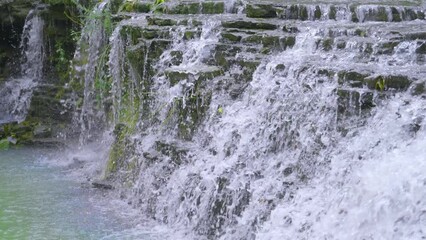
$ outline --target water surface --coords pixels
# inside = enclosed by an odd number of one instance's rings
[[[61,168],[47,166],[45,159],[52,155],[40,149],[21,148],[4,151],[0,151],[0,239],[124,239],[148,239],[144,233],[127,237],[123,235],[130,226],[123,217],[115,216],[113,210],[107,210],[105,192],[87,187],[82,187],[81,183],[66,176]]]

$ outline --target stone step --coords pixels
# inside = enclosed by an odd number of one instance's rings
[[[338,79],[338,85],[342,86],[354,88],[366,88],[372,90],[384,91],[387,90],[404,91],[408,89],[413,81],[418,80],[414,78],[403,74],[380,74],[362,71],[348,70],[344,70],[337,73]]]
[[[356,22],[367,22],[371,21],[388,22],[410,21],[418,19],[421,20],[425,20],[425,9],[419,6],[406,6],[407,4],[398,5],[396,2],[388,6],[380,4],[356,4],[358,3],[346,4],[336,3],[332,4],[328,3],[314,4],[299,4],[301,3],[289,4],[288,2],[280,3],[274,2],[272,3],[251,3],[246,5],[246,16],[252,18],[275,18],[291,20],[310,21],[340,20]]]
[[[204,66],[198,66],[195,68],[191,68],[183,66],[178,66],[167,69],[164,72],[165,75],[170,82],[171,86],[175,85],[181,81],[185,80],[189,82],[204,81],[210,80],[216,77],[223,75],[223,70],[219,67],[203,65]]]
[[[157,13],[176,14],[186,14],[184,15],[193,14],[220,14],[225,12],[225,2],[221,1],[172,1],[157,5],[153,4],[152,1],[142,1],[125,1],[123,5],[119,8],[123,12],[127,12],[146,13],[153,12]]]

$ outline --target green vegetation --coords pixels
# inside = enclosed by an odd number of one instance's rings
[[[384,78],[383,77],[379,77],[379,79],[377,79],[376,85],[376,89],[381,91],[385,90],[386,84],[386,82]]]
[[[9,141],[6,139],[1,139],[0,142],[0,151],[3,150],[7,150],[9,147]]]

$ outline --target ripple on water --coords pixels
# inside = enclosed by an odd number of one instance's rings
[[[22,148],[0,152],[0,239],[124,239],[152,239],[147,232],[128,230],[131,226],[132,219],[126,219],[126,216],[115,216],[113,211],[106,205],[110,201],[101,195],[99,191],[82,187],[78,182],[62,176],[60,168],[47,166],[41,163],[40,159],[47,156],[45,152],[35,149]]]

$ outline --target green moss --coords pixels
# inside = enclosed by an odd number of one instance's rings
[[[346,41],[342,40],[339,40],[336,44],[337,49],[345,49],[346,47]]]
[[[314,12],[314,19],[318,20],[321,19],[321,10],[319,6],[316,6]]]
[[[262,43],[263,37],[265,36],[261,35],[259,35],[255,34],[257,35],[253,35],[243,38],[242,41],[244,43],[254,43],[258,44]]]
[[[248,4],[246,8],[246,13],[247,17],[254,18],[273,18],[277,17],[277,13],[275,8],[272,5],[268,4],[258,4],[252,5],[254,4]]]
[[[365,82],[367,77],[368,77],[368,74],[365,74],[354,71],[340,71],[338,74],[338,83],[341,85],[346,85],[352,87],[362,87]]]
[[[326,38],[328,39],[324,39],[322,43],[322,47],[324,51],[328,51],[332,50],[333,46],[334,40],[333,38]]]
[[[148,19],[147,17],[148,25],[165,26],[175,26],[177,25],[177,21],[172,19],[162,18],[153,17],[149,17]]]
[[[193,135],[196,130],[196,128],[201,121],[205,114],[205,113],[209,107],[211,99],[212,94],[211,92],[205,93],[197,92],[192,94],[185,99],[185,106],[183,103],[183,99],[179,99],[176,104],[177,104],[178,122],[178,136],[185,140],[191,140]]]
[[[235,35],[231,33],[225,32],[221,34],[223,40],[224,38],[225,42],[229,42],[233,43],[236,42],[240,42],[242,38],[241,36]]]
[[[200,3],[180,3],[166,10],[167,13],[170,14],[196,14],[200,13],[200,7],[201,7]]]
[[[277,36],[266,36],[262,38],[262,44],[264,48],[276,48],[280,46],[280,38]]]
[[[354,5],[350,6],[351,16],[351,21],[354,22],[359,22],[359,20],[356,13],[356,7],[357,6]]]
[[[166,76],[169,80],[171,86],[173,86],[180,82],[180,81],[189,79],[190,75],[189,77],[190,74],[186,72],[172,71],[166,71],[165,74]]]
[[[1,139],[0,142],[0,152],[1,150],[5,150],[9,149],[9,147],[10,145],[8,140],[6,139]]]
[[[383,42],[378,45],[378,49],[377,53],[380,54],[392,54],[394,50],[394,48],[401,42],[397,41],[390,41],[388,42]]]
[[[302,6],[299,7],[299,19],[302,20],[308,20],[309,14],[308,16],[308,11],[307,7],[302,5]]]
[[[424,94],[426,90],[425,83],[417,83],[414,87],[411,92],[412,95],[416,95],[415,96]]]
[[[262,22],[254,22],[248,21],[239,20],[235,21],[228,21],[222,22],[222,26],[226,28],[231,28],[248,29],[252,29],[269,30],[273,30],[277,29],[277,26],[274,24]]]
[[[401,22],[402,20],[398,10],[395,7],[391,7],[392,17],[392,21],[395,22]]]
[[[336,16],[337,10],[335,6],[333,4],[331,7],[330,5],[329,18],[330,19],[336,20]]]
[[[200,36],[201,33],[198,31],[185,31],[184,36],[184,40],[189,40],[194,39]]]
[[[202,2],[201,5],[201,13],[206,14],[219,14],[224,13],[225,9],[225,5],[224,2]]]
[[[296,42],[296,38],[293,36],[289,36],[283,39],[284,41],[282,42],[285,47],[285,48],[292,47],[294,46]]]
[[[356,29],[354,33],[356,35],[362,37],[367,37],[366,31],[361,29]]]
[[[386,10],[386,8],[384,7],[379,7],[376,14],[377,15],[375,19],[376,21],[380,21],[385,22],[388,20],[388,16]]]

